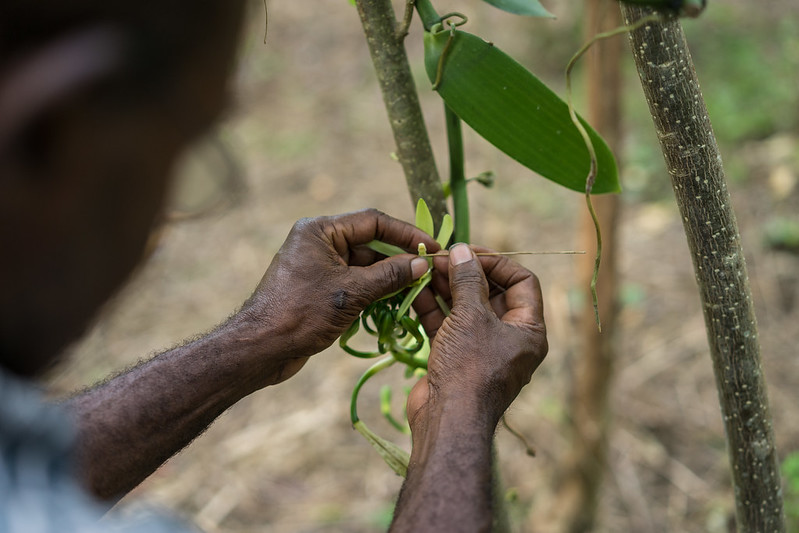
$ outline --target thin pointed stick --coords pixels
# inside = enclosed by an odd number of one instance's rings
[[[562,251],[518,251],[496,252],[476,252],[475,256],[501,256],[524,255],[577,255],[586,254],[586,252],[582,250],[564,250]],[[449,256],[448,250],[431,254],[420,254],[421,257],[426,257]]]

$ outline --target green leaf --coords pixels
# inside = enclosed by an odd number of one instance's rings
[[[434,237],[434,225],[431,213],[424,199],[420,198],[417,203],[416,212],[416,218],[415,222],[417,228],[423,231],[432,237]]]
[[[394,245],[388,244],[378,240],[373,240],[366,244],[366,246],[375,251],[389,257],[396,255],[409,253],[407,251]]]
[[[545,9],[538,0],[483,0],[487,3],[502,10],[513,14],[540,17],[555,18],[555,16]]]
[[[452,235],[454,229],[454,225],[452,217],[448,214],[445,214],[442,220],[442,222],[436,241],[442,249],[445,249]]]
[[[406,477],[410,456],[406,451],[400,448],[394,443],[380,437],[368,428],[361,420],[352,425],[360,433],[364,436],[367,440],[378,452],[387,464],[400,476]]]
[[[492,44],[467,32],[443,30],[437,25],[438,32],[425,32],[425,66],[429,77],[448,106],[465,122],[480,135],[506,154],[540,175],[575,191],[585,192],[585,180],[589,169],[590,159],[583,140],[570,118],[567,104],[525,68]],[[606,143],[581,119],[593,142],[598,157],[598,173],[592,193],[620,192],[616,162]]]

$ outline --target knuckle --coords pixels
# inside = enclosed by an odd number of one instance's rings
[[[384,284],[389,288],[389,292],[393,292],[402,288],[407,284],[407,273],[405,269],[401,267],[396,261],[390,261],[386,263],[386,268],[383,270],[382,275],[385,279],[386,283]]]
[[[337,292],[346,294],[346,301],[342,303],[339,309],[356,310],[359,312],[373,301],[375,291],[373,285],[364,280],[356,278],[352,278],[345,285],[346,288]]]
[[[315,218],[307,217],[303,217],[296,221],[292,227],[291,233],[302,233],[308,230],[308,228],[318,225],[321,217]]]
[[[365,208],[359,212],[370,217],[379,218],[388,216],[385,213],[373,207]]]

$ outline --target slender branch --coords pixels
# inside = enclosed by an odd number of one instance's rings
[[[357,0],[357,6],[397,146],[397,154],[404,171],[414,207],[420,197],[425,200],[435,221],[438,225],[447,211],[442,185],[436,166],[422,114],[414,81],[411,74],[406,53],[402,41],[397,39],[397,24],[394,11],[390,0]]]
[[[396,38],[401,41],[408,35],[414,11],[415,0],[406,0],[405,9],[402,22],[396,33]]]
[[[653,22],[631,33],[630,38],[634,57],[682,217],[699,289],[727,439],[735,495],[738,532],[784,532],[785,524],[778,461],[760,355],[757,326],[740,235],[728,192],[720,155],[681,25],[677,18],[669,17],[660,22]],[[627,25],[652,13],[652,9],[622,4],[622,11]]]

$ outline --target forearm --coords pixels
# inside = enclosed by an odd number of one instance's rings
[[[121,497],[147,477],[165,461],[188,444],[230,406],[245,396],[275,380],[270,377],[278,375],[282,369],[271,363],[269,342],[253,334],[255,328],[245,322],[232,320],[206,336],[178,348],[168,351],[97,387],[82,393],[66,402],[74,411],[79,434],[77,454],[82,474],[89,488],[101,498],[111,499]]]
[[[496,424],[486,419],[478,419],[472,412],[468,416],[448,414],[432,419],[419,439],[414,436],[414,446],[406,480],[400,493],[391,530],[395,533],[406,532],[467,532],[490,531],[492,523],[492,441]]]

